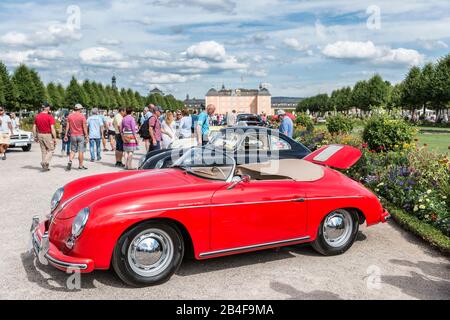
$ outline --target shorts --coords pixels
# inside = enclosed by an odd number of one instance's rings
[[[71,147],[71,151],[75,153],[80,152],[85,152],[86,148],[86,144],[85,137],[83,136],[72,136],[70,137]]]
[[[10,137],[9,133],[0,133],[0,145],[9,145],[10,141]]]
[[[109,130],[107,131],[108,133],[107,135],[109,139],[110,136],[114,137],[115,135],[115,131],[113,130]]]
[[[123,142],[121,134],[117,134],[115,135],[116,141],[116,151],[121,152],[123,152],[124,151]]]

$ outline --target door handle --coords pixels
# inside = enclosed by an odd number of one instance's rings
[[[297,198],[293,200],[295,201],[293,202],[305,202],[305,198]]]

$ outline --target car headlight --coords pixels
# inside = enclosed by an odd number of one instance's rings
[[[161,169],[163,167],[165,160],[166,159],[162,159],[158,161],[155,166],[156,169]]]
[[[72,235],[75,239],[76,238],[80,236],[88,220],[90,211],[89,208],[83,208],[77,215],[72,224]]]
[[[55,210],[63,196],[64,192],[64,188],[60,187],[62,188],[57,189],[53,196],[51,200],[51,211]]]

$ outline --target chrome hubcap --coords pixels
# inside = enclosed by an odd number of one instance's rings
[[[149,229],[142,232],[135,237],[131,243],[128,250],[128,261],[130,266],[133,271],[142,276],[147,277],[155,276],[163,272],[169,265],[172,260],[174,252],[174,249],[172,241],[167,233],[159,229]]]
[[[353,228],[353,221],[350,213],[345,210],[341,209],[333,212],[328,215],[325,219],[323,226],[323,233],[325,242],[332,247],[340,247],[346,244],[349,239],[350,239]]]

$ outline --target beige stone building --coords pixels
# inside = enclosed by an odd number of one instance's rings
[[[233,110],[235,110],[239,113],[265,114],[269,115],[273,114],[271,106],[271,95],[268,90],[260,85],[259,89],[227,89],[223,85],[221,90],[218,91],[213,88],[208,91],[205,98],[205,105],[214,104],[216,107],[216,114],[225,114],[229,113]]]

